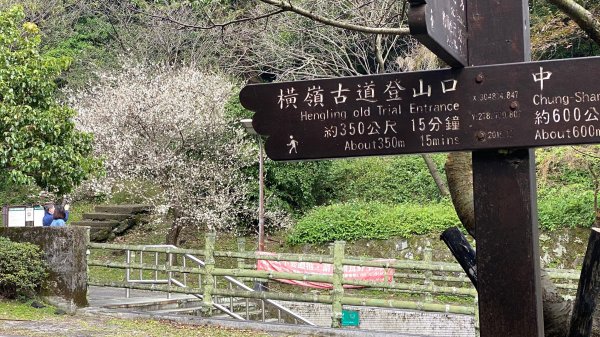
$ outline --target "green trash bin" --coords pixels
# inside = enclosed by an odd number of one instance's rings
[[[342,316],[341,325],[344,327],[359,327],[360,323],[360,319],[359,312],[358,310],[342,310]]]

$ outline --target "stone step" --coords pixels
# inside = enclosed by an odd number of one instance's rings
[[[96,212],[92,213],[87,213],[83,214],[83,219],[88,220],[115,220],[119,221],[127,219],[132,215],[128,214],[108,213],[100,212]]]
[[[204,307],[202,306],[197,306],[193,307],[181,308],[172,309],[168,309],[158,310],[148,311],[154,314],[164,315],[173,314],[194,314],[197,312],[202,312],[202,311]]]
[[[203,301],[194,296],[186,295],[180,295],[175,298],[167,299],[136,299],[132,298],[128,299],[122,299],[120,303],[113,303],[104,307],[112,309],[129,309],[137,311],[159,312],[160,311],[172,311],[179,310],[184,311],[190,308],[194,308],[201,307]]]
[[[251,308],[248,312],[248,319],[254,321],[262,321],[262,309]],[[213,314],[210,318],[221,319],[229,319],[232,317],[225,313],[221,313],[218,309],[213,309]],[[241,316],[246,319],[246,310],[234,310],[234,314],[235,313]],[[265,320],[272,319],[266,311],[265,316]],[[225,307],[228,309],[230,307]]]
[[[93,227],[91,228],[90,229],[90,241],[93,242],[104,242],[110,239],[114,238],[115,235],[112,232],[112,228],[110,227]]]
[[[81,220],[83,221],[78,221],[70,223],[70,225],[77,226],[88,226],[94,228],[112,228],[117,226],[121,223],[119,221],[113,220],[98,221],[90,220]]]
[[[127,205],[99,205],[95,206],[95,212],[100,213],[107,213],[128,214],[134,214],[149,213],[153,209],[153,205],[135,204],[131,204]]]

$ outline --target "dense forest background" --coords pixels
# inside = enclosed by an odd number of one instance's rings
[[[92,134],[94,157],[102,162],[84,182],[65,189],[49,180],[38,182],[5,178],[0,181],[0,199],[4,204],[35,203],[66,197],[82,210],[94,203],[117,202],[142,202],[156,205],[157,222],[169,224],[172,241],[177,242],[181,231],[212,229],[246,234],[256,232],[258,193],[258,140],[245,133],[238,120],[253,116],[241,107],[237,96],[243,84],[438,68],[446,66],[406,34],[378,34],[337,28],[258,1],[222,0],[155,0],[94,1],[90,0],[5,0],[0,3],[0,11],[18,11],[15,21],[34,23],[39,30],[39,53],[47,58],[68,60],[68,66],[56,77],[54,99],[76,110],[73,120],[78,130]],[[406,236],[442,230],[459,222],[443,183],[436,184],[430,173],[437,172],[444,176],[444,153],[427,157],[405,156],[294,163],[266,162],[267,229],[272,232],[286,229],[288,242],[296,243]],[[545,230],[592,226],[600,180],[599,152],[597,146],[537,149],[539,214],[540,226]],[[539,60],[600,55],[600,48],[572,20],[547,1],[530,1],[533,58]],[[298,6],[353,26],[406,28],[406,2],[399,1],[297,1]],[[597,17],[600,5],[596,0],[577,1]]]

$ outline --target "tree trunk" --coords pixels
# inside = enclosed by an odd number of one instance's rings
[[[592,328],[593,314],[597,312],[597,304],[600,293],[600,228],[592,228],[588,242],[586,253],[584,258],[577,291],[576,298],[574,303],[570,325],[569,337],[585,337],[590,336]]]
[[[180,242],[180,234],[184,226],[182,224],[180,220],[181,214],[179,208],[173,206],[172,211],[173,217],[173,221],[171,226],[167,234],[166,239],[166,244],[170,245],[179,246]]]
[[[555,287],[548,274],[544,269],[541,269],[541,279],[543,307],[545,337],[563,337],[567,336],[569,329],[569,322],[572,305],[571,301],[564,300]]]
[[[449,154],[445,165],[445,169],[451,198],[460,221],[471,236],[475,237],[474,209],[473,190],[473,180],[471,154],[470,152],[454,152]]]
[[[475,237],[476,229],[474,218],[473,190],[471,153],[463,152],[455,152],[449,154],[445,166],[448,184],[449,189],[453,203],[460,220],[470,234]],[[547,273],[542,268],[541,277],[545,337],[567,337],[570,315],[572,303],[563,299],[550,279]],[[599,330],[594,325],[592,336],[600,336],[596,331]],[[598,322],[595,318],[594,323]],[[594,313],[600,315],[600,313]]]
[[[442,196],[445,197],[449,196],[450,194],[447,186],[437,169],[437,167],[429,154],[421,154],[421,155],[425,162],[431,175],[435,182]]]
[[[573,0],[549,0],[547,1],[555,5],[577,23],[578,26],[588,34],[588,36],[598,44],[600,44],[600,21],[595,18],[593,14]]]

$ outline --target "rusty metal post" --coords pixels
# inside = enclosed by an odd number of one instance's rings
[[[259,230],[258,237],[259,235],[258,246],[258,251],[264,251],[265,247],[265,242],[264,221],[265,223],[264,206],[264,148],[263,143],[261,137],[257,135],[258,140],[259,144],[259,219],[258,217],[259,225]]]
[[[482,337],[543,337],[543,327],[538,238],[534,151],[529,149],[508,151],[486,150],[473,152],[473,173],[477,250],[477,264],[479,300],[480,330]],[[480,65],[530,61],[529,17],[527,1],[497,1],[467,0],[467,17],[469,36],[469,65]],[[478,83],[485,83],[485,73],[472,80]]]

